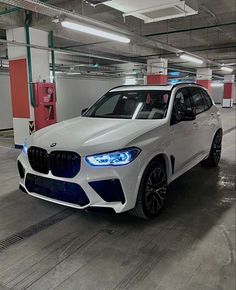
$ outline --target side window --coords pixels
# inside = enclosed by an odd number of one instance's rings
[[[192,111],[191,98],[191,93],[189,89],[188,88],[185,88],[178,90],[176,94],[173,106],[172,117],[172,123],[174,123],[178,122],[179,119],[181,119],[182,114],[186,112],[187,111]]]
[[[195,107],[196,113],[197,114],[199,114],[205,111],[206,109],[206,105],[201,93],[200,89],[198,88],[192,88],[191,91],[192,89],[192,94],[193,106]]]
[[[204,100],[205,101],[206,109],[210,109],[212,105],[212,101],[210,97],[207,92],[203,89],[201,89],[201,93]]]

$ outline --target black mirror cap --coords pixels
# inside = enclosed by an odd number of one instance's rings
[[[171,125],[173,125],[179,123],[183,121],[192,121],[196,119],[196,115],[194,111],[195,110],[187,110],[183,112],[181,112],[181,114],[176,115],[171,118]]]
[[[194,111],[188,110],[184,113],[183,120],[184,121],[191,121],[196,119],[196,113],[195,115]]]
[[[81,116],[82,116],[87,112],[88,108],[86,108],[81,111]]]

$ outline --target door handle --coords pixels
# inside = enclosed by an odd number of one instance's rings
[[[209,121],[211,121],[215,119],[215,114],[213,113],[211,113],[209,119]]]
[[[214,119],[215,118],[215,114],[213,113],[211,113],[210,116],[211,119]]]

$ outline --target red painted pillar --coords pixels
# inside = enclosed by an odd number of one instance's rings
[[[166,59],[149,59],[147,63],[147,84],[150,85],[166,85],[168,82],[168,60]]]
[[[147,84],[150,85],[164,85],[168,83],[168,77],[167,75],[163,75],[159,74],[160,75],[153,74],[151,74],[147,76]]]
[[[212,86],[211,88],[212,80],[212,70],[208,68],[200,68],[198,69],[197,70],[197,78],[196,83],[202,86],[208,90],[211,93]]]
[[[197,80],[197,82],[196,83],[204,87],[205,88],[210,92],[211,92],[211,87],[212,81],[210,80]]]
[[[234,75],[226,75],[224,79],[224,88],[223,103],[223,107],[228,108],[229,108],[233,107],[233,103],[235,95],[235,88],[234,79]]]

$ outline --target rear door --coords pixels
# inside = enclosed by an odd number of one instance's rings
[[[207,116],[208,120],[208,149],[210,149],[216,129],[218,126],[218,109],[214,106],[212,101],[209,95],[206,90],[202,88],[201,91],[202,96],[204,100],[206,107]]]
[[[195,123],[197,127],[197,135],[198,145],[196,154],[200,156],[206,154],[209,150],[209,144],[211,136],[209,129],[209,109],[203,96],[202,91],[203,89],[196,87],[192,87],[191,89],[192,99],[193,105],[192,105],[196,113],[196,118]]]

